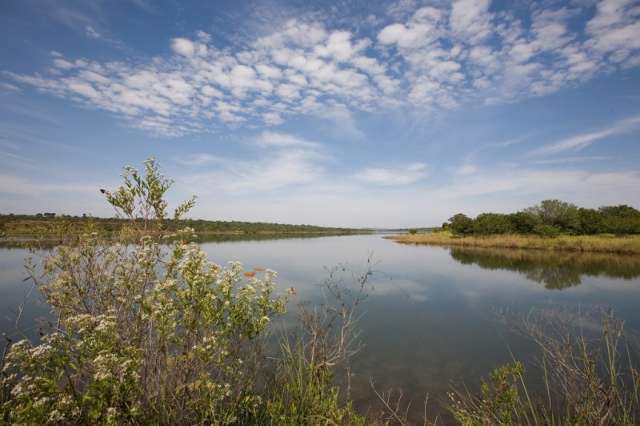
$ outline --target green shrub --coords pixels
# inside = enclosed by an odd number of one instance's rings
[[[550,238],[560,236],[561,231],[558,227],[550,225],[544,224],[539,224],[534,227],[533,232],[537,235]]]
[[[473,233],[480,235],[505,234],[514,232],[512,224],[507,215],[491,213],[484,213],[477,216],[473,224]]]
[[[284,353],[275,357],[286,360],[275,365],[276,380],[270,381],[275,366],[264,364],[262,339],[272,319],[284,311],[286,299],[274,295],[274,271],[244,271],[238,262],[223,267],[210,262],[198,245],[188,242],[194,236],[188,229],[171,236],[162,231],[167,208],[164,195],[171,185],[159,172],[155,162],[148,161],[144,175],[131,168],[125,170],[125,184],[114,192],[103,191],[120,215],[130,219],[126,243],[104,241],[95,234],[87,234],[58,247],[46,259],[43,274],[31,271],[39,289],[58,321],[47,330],[39,342],[19,341],[9,348],[2,366],[0,417],[5,424],[282,424],[282,418],[297,419],[298,424],[336,424],[347,418],[355,423],[362,422],[348,404],[341,405],[328,366],[304,361],[302,372],[295,363],[303,354]],[[306,390],[313,390],[315,396],[307,401],[305,410],[300,411],[292,402],[307,397]],[[179,217],[193,206],[193,199],[177,208],[174,216]],[[322,366],[324,376],[317,376]]]
[[[454,234],[463,235],[468,235],[473,233],[473,229],[474,221],[465,215],[461,213],[455,215],[449,219],[449,228]]]
[[[540,364],[543,386],[542,392],[535,392],[525,376],[522,364],[518,362],[494,369],[489,380],[482,383],[480,396],[466,391],[455,391],[450,394],[450,410],[460,425],[591,425],[630,426],[639,424],[640,418],[640,374],[634,366],[633,348],[624,338],[622,321],[617,320],[610,314],[603,314],[601,327],[591,322],[589,327],[598,329],[599,335],[583,329],[576,330],[576,325],[583,322],[584,318],[551,312],[531,312],[524,321],[516,319],[515,329],[530,338],[539,347],[541,354]]]

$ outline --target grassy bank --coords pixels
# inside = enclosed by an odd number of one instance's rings
[[[104,238],[121,238],[123,229],[131,223],[129,219],[61,216],[49,217],[41,215],[0,215],[0,246],[22,246],[36,241],[42,243],[57,243],[74,235],[78,236],[88,232],[97,233]],[[186,227],[193,229],[202,241],[245,239],[256,239],[337,235],[348,235],[370,233],[369,229],[360,229],[272,223],[261,222],[217,221],[186,219],[180,220],[165,219],[163,223],[163,232],[173,232]]]
[[[404,234],[385,237],[400,243],[448,246],[460,246],[494,248],[527,249],[559,251],[624,254],[640,254],[640,236],[584,235],[576,236],[564,235],[550,238],[533,235],[519,235],[513,234],[478,236],[457,236],[447,231],[419,234]]]

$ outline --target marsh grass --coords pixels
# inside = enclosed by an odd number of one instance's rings
[[[543,378],[543,392],[534,392],[525,372],[523,364],[517,361],[494,370],[488,379],[482,382],[480,394],[473,394],[465,390],[457,390],[450,393],[450,410],[461,425],[612,425],[628,426],[640,424],[640,374],[635,365],[637,361],[637,349],[625,338],[623,322],[615,318],[612,313],[604,313],[601,318],[601,325],[596,331],[579,325],[584,319],[578,315],[561,318],[556,315],[540,312],[515,323],[525,335],[531,338],[540,349],[540,368]]]
[[[403,234],[384,237],[400,243],[406,244],[494,248],[527,249],[558,251],[602,253],[640,255],[640,236],[636,235],[630,236],[598,235],[563,235],[555,237],[544,237],[533,235],[523,235],[513,234],[478,236],[458,236],[446,231],[415,234]]]

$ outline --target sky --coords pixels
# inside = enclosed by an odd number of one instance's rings
[[[438,225],[456,213],[509,212],[555,197],[587,207],[616,204],[640,205],[640,0],[594,0],[318,1],[287,0],[184,2],[172,0],[67,1],[59,0],[5,0],[0,3],[0,213],[114,214],[97,189],[117,187],[123,165],[139,166],[152,156],[175,182],[169,198],[172,203],[197,195],[193,218],[372,227],[413,227]]]

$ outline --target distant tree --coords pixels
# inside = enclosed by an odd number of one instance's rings
[[[488,235],[493,234],[504,234],[513,232],[512,224],[507,215],[492,213],[484,213],[477,216],[473,224],[473,230],[474,234]]]
[[[534,232],[535,226],[541,223],[539,217],[528,213],[523,211],[522,211],[508,215],[508,219],[510,220],[513,232],[521,234],[529,234]]]
[[[636,234],[640,233],[640,211],[627,205],[621,205],[617,206],[600,207],[599,211],[602,217],[602,232],[605,232],[617,234]]]
[[[582,234],[591,235],[605,232],[604,227],[603,214],[599,211],[594,209],[584,208],[578,208],[578,215],[580,223],[580,233]]]
[[[557,227],[552,225],[543,224],[539,224],[534,227],[534,228],[533,232],[538,235],[545,237],[555,237],[561,234],[561,229]]]
[[[569,203],[553,199],[555,200],[544,200],[539,205],[525,209],[525,212],[530,214],[539,219],[542,224],[556,227],[567,232],[576,233],[580,230],[580,221],[577,206]]]
[[[449,219],[449,229],[455,234],[464,235],[468,235],[473,233],[473,227],[474,221],[466,215],[460,213],[455,215]]]

